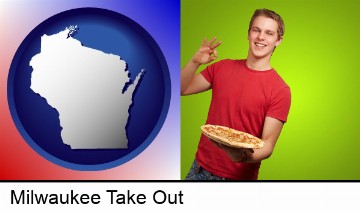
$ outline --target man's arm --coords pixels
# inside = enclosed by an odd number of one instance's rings
[[[195,74],[196,70],[198,69],[201,64],[205,64],[209,63],[217,58],[217,53],[215,49],[222,43],[220,42],[215,43],[216,39],[217,38],[213,38],[210,42],[207,42],[205,38],[200,48],[193,57],[188,63],[181,71],[181,95],[186,95],[198,93],[210,89],[211,85],[201,74]]]
[[[265,142],[265,144],[263,148],[255,150],[253,154],[250,154],[249,158],[247,162],[256,162],[269,158],[273,152],[275,145],[283,127],[283,122],[277,119],[270,117],[265,117],[265,120],[261,139]]]
[[[221,148],[224,149],[232,161],[236,162],[244,161],[244,157],[247,158],[245,162],[250,163],[258,162],[262,160],[266,159],[270,157],[272,153],[283,126],[283,122],[277,119],[270,117],[265,117],[264,127],[263,128],[262,139],[265,143],[263,148],[254,150],[250,149],[243,149],[235,148],[223,145],[217,145]]]
[[[181,70],[181,94],[182,96],[187,95],[194,94],[205,91],[209,89],[210,89],[211,85],[203,76],[201,73],[195,74],[196,71],[200,65],[191,61]]]

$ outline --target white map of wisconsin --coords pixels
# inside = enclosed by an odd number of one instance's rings
[[[65,30],[50,36],[44,34],[41,38],[41,52],[32,57],[30,64],[33,69],[31,77],[31,89],[42,97],[46,99],[48,104],[59,112],[60,125],[62,128],[61,135],[63,142],[68,145],[73,149],[105,149],[128,148],[128,141],[125,129],[129,115],[129,108],[133,102],[132,101],[134,91],[143,75],[144,69],[139,73],[134,80],[123,93],[123,89],[126,83],[130,82],[129,73],[126,67],[126,62],[117,55],[108,54],[98,50],[83,46],[80,41],[76,40],[71,35],[75,32],[71,29],[67,28]]]

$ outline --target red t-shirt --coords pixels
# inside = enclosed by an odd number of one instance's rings
[[[252,70],[246,66],[246,60],[222,60],[207,67],[201,73],[208,82],[211,83],[212,91],[212,98],[208,114],[208,118],[206,124],[220,125],[229,127],[246,132],[261,138],[265,116],[273,117],[286,123],[291,100],[290,88],[283,80],[274,69],[263,71]],[[235,163],[228,157],[224,151],[218,148],[205,136],[201,135],[196,156],[197,162],[206,170],[217,176],[231,179],[244,180],[257,180],[260,163]]]

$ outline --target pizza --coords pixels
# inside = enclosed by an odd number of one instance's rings
[[[258,149],[263,147],[264,146],[264,142],[260,139],[250,134],[230,128],[222,126],[206,124],[206,125],[201,126],[202,133],[209,138],[219,143],[233,147],[240,148],[247,148]]]

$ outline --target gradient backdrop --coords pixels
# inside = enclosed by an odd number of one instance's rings
[[[199,47],[204,37],[211,38],[216,35],[223,43],[218,49],[219,59],[230,58],[246,58],[248,49],[247,32],[249,21],[255,9],[260,8],[269,8],[279,13],[285,21],[285,35],[282,43],[276,50],[272,58],[271,64],[290,86],[292,91],[292,103],[288,120],[284,127],[273,154],[268,160],[263,161],[259,176],[259,180],[360,180],[360,140],[359,136],[360,104],[360,68],[359,55],[360,43],[358,39],[360,32],[360,2],[349,0],[295,0],[291,1],[269,0],[243,0],[203,1],[181,0],[181,67],[185,65]],[[204,124],[206,119],[211,96],[210,91],[196,95],[181,97],[181,177],[184,178],[194,158],[200,134],[200,126]]]
[[[0,36],[0,180],[45,180],[49,179],[66,180],[78,180],[98,179],[125,180],[180,179],[180,145],[179,94],[180,22],[180,1],[144,0],[79,0],[75,1],[67,0],[0,0],[0,25],[1,29]],[[112,10],[126,16],[141,25],[155,40],[164,54],[170,73],[172,90],[170,106],[167,117],[161,130],[154,140],[140,155],[126,163],[114,168],[102,171],[74,171],[56,165],[46,160],[29,147],[17,130],[10,115],[7,99],[7,80],[10,64],[15,53],[20,44],[32,29],[48,18],[63,11],[82,7],[97,7]]]

